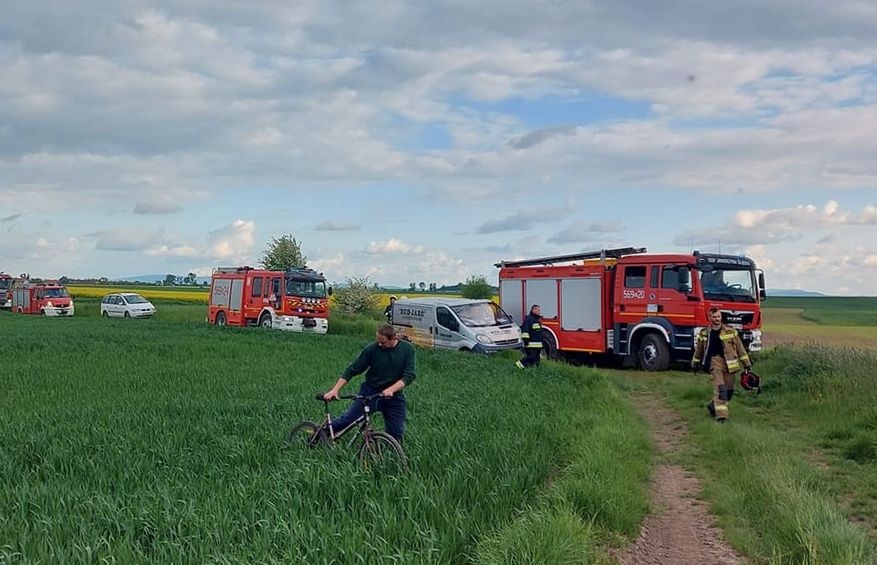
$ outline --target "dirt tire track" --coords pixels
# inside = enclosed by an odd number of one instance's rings
[[[658,451],[658,460],[651,486],[652,512],[644,521],[638,539],[623,552],[619,560],[620,565],[686,565],[690,564],[719,565],[741,564],[746,562],[729,545],[709,512],[707,504],[697,498],[701,489],[699,481],[681,466],[666,463],[666,458],[679,448],[687,433],[685,423],[658,398],[645,394],[635,397],[636,406],[642,417],[650,424],[652,437]]]

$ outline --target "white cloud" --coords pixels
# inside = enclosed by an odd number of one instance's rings
[[[205,254],[211,258],[239,263],[244,263],[251,258],[252,252],[255,246],[255,240],[254,236],[255,228],[254,222],[238,219],[231,224],[210,232],[207,239],[207,248]]]
[[[391,238],[386,241],[373,241],[369,243],[364,252],[368,254],[415,254],[422,253],[424,249],[422,245],[412,245],[395,238]]]
[[[181,204],[173,199],[169,196],[163,196],[155,195],[139,201],[138,201],[133,209],[134,214],[149,215],[162,215],[177,212],[182,208]]]
[[[148,248],[164,238],[164,231],[160,229],[153,229],[134,227],[126,227],[124,228],[110,228],[98,230],[87,235],[91,237],[96,237],[95,249],[114,251],[142,251]]]

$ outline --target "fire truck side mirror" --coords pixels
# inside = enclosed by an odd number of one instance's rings
[[[691,287],[690,272],[687,267],[680,267],[678,273],[678,284],[680,292],[691,292]]]
[[[333,288],[330,286],[329,285],[327,292],[328,296],[331,296],[333,293]]]

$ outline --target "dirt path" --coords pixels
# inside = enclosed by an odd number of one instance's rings
[[[636,402],[642,415],[651,425],[652,436],[658,450],[659,458],[652,481],[651,490],[653,512],[645,519],[638,539],[626,549],[618,561],[623,565],[671,565],[694,564],[715,565],[738,564],[746,562],[728,545],[710,513],[706,503],[696,498],[701,489],[699,481],[682,467],[666,463],[667,457],[679,448],[687,432],[684,422],[659,399],[644,395],[637,395]]]

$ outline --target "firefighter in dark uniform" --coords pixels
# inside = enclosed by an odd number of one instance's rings
[[[389,303],[386,307],[384,311],[384,315],[386,318],[388,323],[392,323],[392,312],[393,306],[397,298],[394,294],[389,297]]]
[[[524,351],[525,355],[523,359],[516,362],[516,366],[522,369],[527,367],[538,366],[540,361],[541,352],[543,346],[542,341],[541,308],[537,305],[533,305],[528,315],[521,326],[522,338],[524,345]]]
[[[725,422],[729,417],[729,403],[734,393],[734,382],[741,365],[748,371],[752,366],[749,356],[736,330],[722,323],[721,311],[717,308],[711,308],[709,312],[710,326],[702,329],[696,338],[695,350],[691,364],[693,371],[707,370],[712,377],[714,386],[713,399],[708,406],[709,413],[719,422]]]

